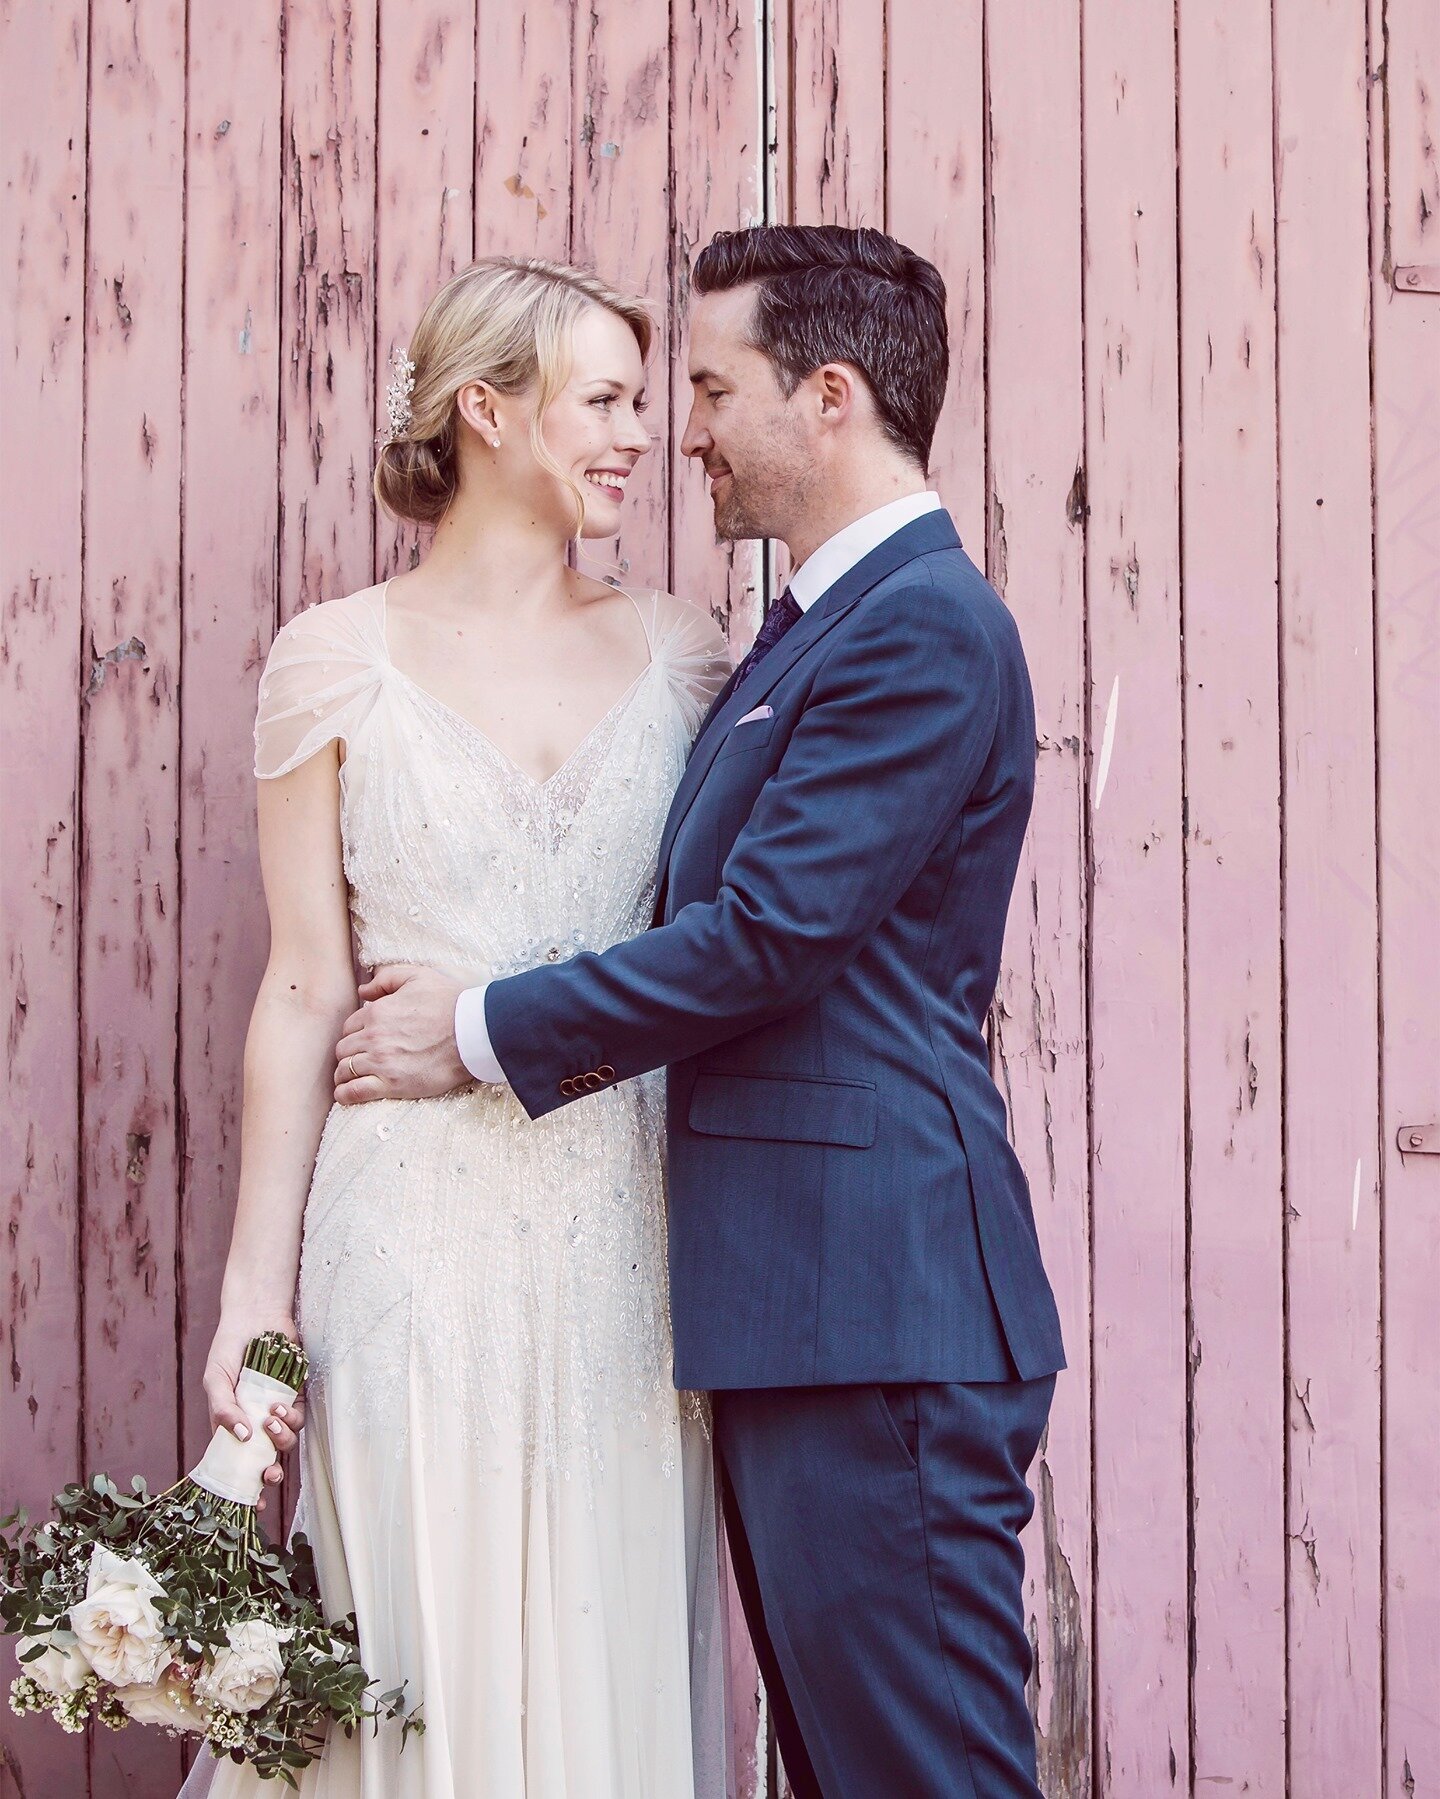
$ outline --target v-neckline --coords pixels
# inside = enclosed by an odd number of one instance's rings
[[[518,762],[485,729],[410,676],[393,661],[388,640],[388,593],[391,577],[381,583],[379,598],[379,637],[385,663],[391,672],[415,694],[447,717],[491,751],[496,758],[537,793],[543,793],[567,771],[602,730],[629,706],[657,665],[656,642],[639,603],[628,589],[616,588],[634,605],[646,637],[649,654],[648,661],[607,710],[581,737],[561,762],[545,777],[539,778]]]

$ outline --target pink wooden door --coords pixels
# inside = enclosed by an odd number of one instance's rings
[[[680,456],[689,261],[714,230],[762,218],[883,225],[937,261],[949,283],[954,370],[932,471],[968,545],[1018,616],[1037,689],[1039,784],[993,1021],[993,1051],[1064,1317],[1070,1360],[1034,1476],[1025,1607],[1037,1658],[1030,1694],[1047,1799],[1239,1792],[1297,1799],[1413,1799],[1440,1792],[1435,1292],[1440,1291],[1440,819],[1440,489],[1440,16],[1431,0],[951,0],[758,1],[295,0],[256,9],[203,0],[59,0],[4,11],[3,414],[3,897],[10,1090],[4,1132],[0,1505],[37,1502],[84,1466],[170,1478],[204,1437],[199,1390],[236,1176],[240,1043],[266,940],[254,857],[249,735],[258,667],[281,619],[405,564],[417,544],[372,511],[367,478],[389,360],[438,280],[495,249],[584,260],[648,293],[666,315],[652,386],[660,440],[617,550],[630,569],[707,604],[744,639],[782,569],[756,546],[716,550],[703,486]],[[179,1782],[179,1750],[141,1731],[80,1741],[0,1715],[0,1795],[165,1798]],[[744,1799],[782,1784],[743,1639],[736,1639]]]

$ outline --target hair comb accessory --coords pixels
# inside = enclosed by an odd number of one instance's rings
[[[406,349],[397,349],[394,356],[394,371],[386,393],[386,405],[388,420],[388,430],[382,441],[387,443],[399,440],[409,427],[412,417],[411,396],[414,390],[416,364],[410,358]]]

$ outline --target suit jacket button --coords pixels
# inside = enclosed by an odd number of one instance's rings
[[[595,1071],[589,1071],[582,1077],[586,1091],[592,1091],[604,1084]]]
[[[574,1081],[570,1078],[566,1078],[561,1081],[559,1085],[559,1090],[561,1094],[567,1097],[573,1096],[576,1092]]]
[[[607,1063],[602,1063],[596,1071],[603,1082],[610,1082],[616,1079],[615,1069]]]

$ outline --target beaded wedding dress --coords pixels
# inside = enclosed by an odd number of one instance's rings
[[[383,1692],[404,1682],[426,1725],[402,1747],[398,1723],[331,1739],[300,1782],[307,1799],[725,1799],[724,1633],[721,1623],[713,1474],[701,1402],[673,1391],[665,1264],[662,1075],[598,1091],[532,1123],[509,1090],[475,1085],[443,1098],[333,1108],[323,1131],[305,1213],[298,1318],[311,1366],[296,1526],[313,1542],[326,1610],[357,1613],[363,1660]],[[696,727],[729,669],[718,632],[704,614],[663,592],[635,596],[651,648],[650,664],[549,781],[537,783],[472,724],[411,681],[388,658],[383,585],[309,609],[277,634],[260,686],[256,775],[278,777],[336,738],[343,742],[341,838],[360,961],[430,965],[473,983],[611,944],[649,925],[661,826]],[[272,1790],[246,1768],[204,1755],[185,1790],[218,1799],[260,1799]]]

